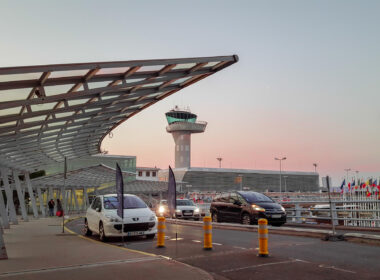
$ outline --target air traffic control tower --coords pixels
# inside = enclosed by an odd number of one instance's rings
[[[203,133],[207,125],[207,122],[196,121],[198,116],[186,110],[181,110],[176,106],[174,109],[166,113],[166,117],[168,122],[168,126],[166,128],[167,132],[172,134],[175,142],[175,168],[189,168],[191,161],[191,133]]]

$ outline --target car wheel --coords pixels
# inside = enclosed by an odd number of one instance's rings
[[[246,225],[250,225],[251,223],[251,218],[249,214],[243,214],[242,218],[241,219],[241,223]]]
[[[216,212],[215,212],[213,213],[212,214],[212,221],[215,222],[220,222],[220,219],[219,221],[218,216]]]
[[[154,239],[155,235],[156,234],[149,234],[145,236],[147,237],[145,238],[150,239]]]
[[[107,241],[107,236],[106,238],[104,227],[102,222],[100,222],[99,227],[99,237],[100,241],[105,242]]]
[[[86,218],[85,220],[84,229],[84,233],[86,236],[90,236],[92,235],[92,231],[90,230],[88,226],[88,222]]]
[[[270,225],[274,226],[279,227],[283,225],[285,223],[279,222],[281,223],[273,223]]]

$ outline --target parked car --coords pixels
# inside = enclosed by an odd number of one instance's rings
[[[239,222],[243,224],[250,224],[257,223],[258,219],[262,218],[266,218],[269,224],[276,226],[282,226],[286,221],[286,213],[284,208],[279,204],[275,202],[269,197],[261,193],[250,191],[239,191],[233,192],[224,193],[215,197],[210,207],[213,222]]]
[[[175,213],[173,214],[173,218],[184,219],[190,219],[199,220],[201,216],[200,209],[196,206],[192,200],[186,199],[177,199],[176,202],[177,205]],[[167,202],[166,200],[162,200],[158,206],[156,213],[159,217],[160,216],[170,217],[170,214]]]
[[[116,194],[110,194],[108,195],[104,195],[96,196],[86,213],[84,231],[87,236],[97,233],[101,241],[105,241],[109,237],[118,237],[123,236],[122,229],[124,229],[124,236],[145,236],[148,238],[153,239],[157,231],[157,218],[154,212],[150,210],[143,200],[136,196],[128,194],[124,195],[124,221],[117,214],[117,209],[119,204],[118,199]]]

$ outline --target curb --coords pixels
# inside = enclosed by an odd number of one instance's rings
[[[332,234],[332,230],[316,229],[297,228],[289,227],[276,227],[268,226],[270,233],[275,234],[295,236],[309,237],[318,238],[324,238],[328,234]],[[360,243],[365,243],[375,245],[380,245],[380,236],[376,235],[365,234],[355,233],[345,233],[343,235],[346,241]],[[222,229],[233,230],[246,231],[257,232],[258,226],[256,225],[247,225],[224,223],[218,223],[212,222],[213,229]],[[174,224],[176,223],[180,225],[191,226],[195,226],[202,227],[204,222],[196,221],[188,221],[182,220],[166,219],[167,223]]]

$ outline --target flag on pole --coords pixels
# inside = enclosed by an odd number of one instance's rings
[[[340,187],[341,191],[342,194],[344,189],[345,183],[345,179],[344,179]]]
[[[168,207],[172,217],[175,212],[176,208],[176,183],[174,174],[170,166],[169,165],[169,169],[168,188],[168,194],[167,199],[168,203]]]
[[[117,215],[123,219],[124,219],[124,186],[122,173],[119,165],[116,162],[116,189],[118,201]]]

